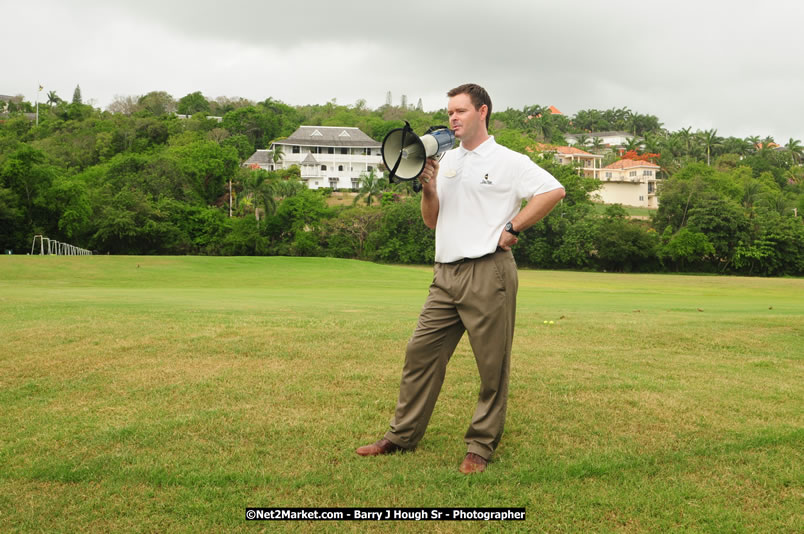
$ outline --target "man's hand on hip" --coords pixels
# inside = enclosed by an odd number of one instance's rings
[[[501,234],[498,241],[498,246],[504,250],[509,251],[513,245],[514,245],[518,242],[518,238],[505,230],[502,230]]]

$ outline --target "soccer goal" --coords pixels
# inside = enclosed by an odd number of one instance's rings
[[[35,235],[32,244],[31,255],[35,254],[37,242],[39,243],[39,255],[92,255],[91,251],[70,244],[47,238],[42,235]]]

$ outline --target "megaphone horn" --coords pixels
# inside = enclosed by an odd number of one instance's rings
[[[436,126],[429,128],[425,135],[419,137],[412,130],[409,123],[405,120],[405,127],[391,130],[384,138],[381,151],[384,164],[390,171],[390,178],[391,182],[395,177],[401,180],[412,180],[418,177],[424,169],[427,158],[436,157],[454,146],[455,134],[445,126]]]

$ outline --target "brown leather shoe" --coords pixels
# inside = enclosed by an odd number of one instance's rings
[[[485,458],[473,453],[468,453],[460,466],[459,471],[464,474],[482,473],[486,468],[488,462]]]
[[[363,456],[372,456],[390,454],[405,449],[385,438],[383,438],[372,444],[360,447],[356,451],[357,454]]]

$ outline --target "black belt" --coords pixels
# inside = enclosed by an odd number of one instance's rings
[[[452,262],[444,262],[444,264],[449,265],[455,265],[464,263],[470,261],[474,261],[479,260],[490,257],[499,252],[505,252],[505,250],[498,246],[495,251],[479,257],[471,258],[463,258],[456,260]]]

